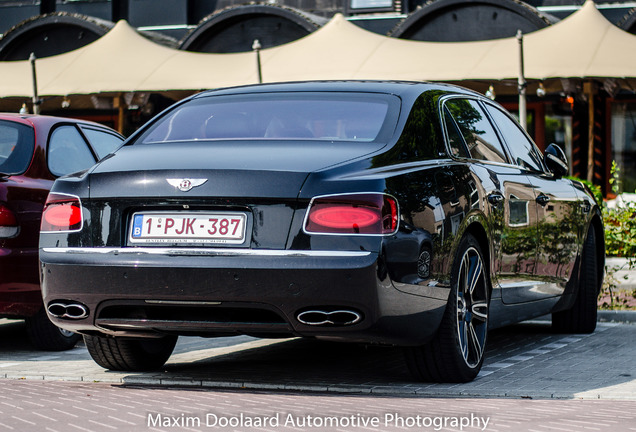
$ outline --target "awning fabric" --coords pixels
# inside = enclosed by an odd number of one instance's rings
[[[336,15],[330,22],[310,35],[290,43],[261,51],[263,82],[339,79],[424,80],[436,81],[515,80],[519,69],[519,46],[516,38],[471,42],[424,42],[403,40],[379,35],[360,28],[349,22],[341,15]],[[121,21],[101,39],[74,51],[36,61],[39,93],[43,96],[152,91],[196,90],[254,83],[258,81],[256,54],[252,52],[228,54],[209,54],[180,51],[159,45],[144,38],[125,22]],[[618,28],[604,18],[592,1],[588,0],[580,10],[556,24],[524,36],[525,75],[527,79],[542,80],[552,78],[636,78],[636,57],[627,53],[636,52],[636,37]],[[0,97],[19,96],[23,97],[32,95],[31,67],[28,61],[0,62]]]

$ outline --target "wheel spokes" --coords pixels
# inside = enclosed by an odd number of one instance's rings
[[[483,323],[487,322],[488,316],[488,304],[484,300],[479,302],[473,302],[471,309],[474,318]]]
[[[469,345],[471,353],[473,356],[474,363],[477,364],[481,359],[483,352],[485,341],[485,334],[480,331],[479,335],[472,323],[469,323],[467,327],[469,328],[468,336],[469,338]]]
[[[486,339],[488,315],[489,311],[486,278],[482,259],[478,251],[474,248],[468,248],[461,259],[457,283],[457,325],[459,348],[466,364],[471,367],[477,366],[480,362],[484,353]]]
[[[467,292],[472,295],[476,287],[479,282],[483,272],[483,265],[480,256],[476,253],[471,261],[470,259],[470,267],[468,271]],[[467,253],[465,256],[469,255]]]
[[[459,328],[460,346],[462,355],[465,361],[469,360],[468,359],[469,353],[469,344],[468,337],[469,339],[468,328],[468,324],[463,320],[459,322]]]

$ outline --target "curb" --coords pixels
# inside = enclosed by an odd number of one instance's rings
[[[630,310],[598,310],[598,321],[603,322],[615,322],[632,323],[636,323],[636,311]]]
[[[623,323],[632,324],[636,323],[636,310],[597,310],[597,322],[606,322]],[[546,321],[550,322],[552,318],[550,314],[547,314],[529,321]]]

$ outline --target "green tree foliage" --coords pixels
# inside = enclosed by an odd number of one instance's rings
[[[609,208],[604,201],[599,187],[588,182],[582,181],[588,186],[601,206],[603,218],[606,255],[611,256],[628,258],[625,263],[614,266],[606,266],[604,280],[600,295],[599,304],[600,309],[632,309],[635,303],[636,291],[632,291],[621,289],[621,284],[617,275],[619,271],[636,269],[636,203],[627,203],[615,208]],[[613,160],[611,170],[611,177],[609,181],[612,191],[616,194],[620,189],[620,169]]]
[[[605,229],[605,234],[606,254],[609,256],[626,257],[636,257],[636,203],[630,202],[615,208],[608,208],[606,204],[603,207],[603,214]],[[620,190],[619,179],[620,169],[613,160],[611,172],[610,184],[614,193]]]

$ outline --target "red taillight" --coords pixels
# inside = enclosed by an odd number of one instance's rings
[[[81,206],[79,198],[74,196],[51,193],[48,197],[43,212],[41,226],[41,231],[76,231],[81,229],[82,221],[82,217]]]
[[[305,224],[305,230],[310,233],[345,234],[390,234],[396,232],[398,225],[398,208],[396,200],[392,197],[387,195],[374,193],[365,193],[363,194],[351,194],[320,197],[315,198],[310,205]]]
[[[4,205],[0,205],[0,227],[17,227],[17,220],[13,212]]]
[[[3,205],[0,205],[0,238],[10,238],[14,237],[18,234],[19,230],[17,219],[14,213],[7,207]]]

